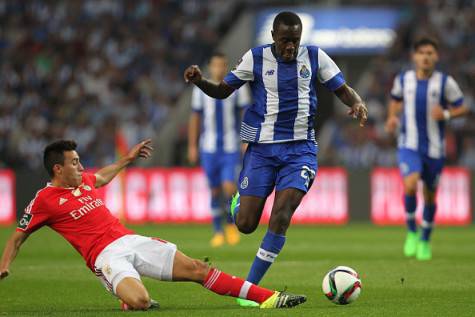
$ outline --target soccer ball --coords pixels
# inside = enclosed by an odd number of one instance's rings
[[[323,279],[322,285],[322,289],[326,297],[335,304],[342,305],[348,304],[354,301],[359,297],[361,290],[361,281],[357,272],[351,268],[346,266],[338,266],[327,273]]]

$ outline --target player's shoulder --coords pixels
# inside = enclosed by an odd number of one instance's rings
[[[250,52],[254,57],[258,56],[262,56],[264,49],[268,48],[272,46],[272,44],[266,44],[258,46],[252,48],[247,52]]]
[[[95,182],[96,182],[96,178],[95,174],[91,173],[83,173],[82,176],[82,181],[85,185],[94,186]]]
[[[49,201],[49,197],[51,197],[53,190],[54,192],[54,187],[49,183],[47,183],[44,187],[38,190],[33,198],[25,209],[26,212],[31,212],[33,208],[34,209],[37,209],[45,205]]]

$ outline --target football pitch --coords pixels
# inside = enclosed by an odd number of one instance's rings
[[[289,229],[287,242],[281,254],[262,282],[263,286],[279,290],[287,287],[290,292],[307,294],[308,302],[291,310],[263,310],[237,307],[233,298],[218,296],[195,284],[162,282],[144,279],[151,296],[160,302],[162,308],[158,311],[138,312],[120,312],[117,300],[107,293],[95,276],[88,270],[82,259],[70,245],[50,229],[43,229],[33,234],[23,247],[11,268],[11,276],[0,283],[0,316],[119,316],[124,314],[170,316],[386,316],[475,316],[475,231],[473,227],[457,228],[436,228],[433,240],[433,261],[423,263],[402,257],[402,244],[405,233],[402,227],[377,227],[366,224],[353,224],[342,227],[314,226],[294,226]],[[180,249],[189,255],[198,258],[209,257],[214,265],[227,272],[245,277],[266,228],[261,226],[254,234],[243,237],[242,243],[237,246],[212,249],[208,245],[210,230],[209,226],[148,225],[133,227],[140,234],[160,237],[176,243]],[[336,306],[325,298],[321,290],[321,282],[325,272],[338,265],[351,266],[360,273],[363,286],[361,296],[355,303],[345,306]],[[12,228],[0,228],[1,250]]]

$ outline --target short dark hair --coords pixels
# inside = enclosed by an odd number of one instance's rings
[[[421,37],[415,40],[413,44],[413,49],[414,51],[420,48],[422,46],[429,45],[433,46],[437,51],[439,48],[439,44],[437,40],[435,38],[427,36],[423,36],[425,37]]]
[[[216,58],[220,58],[227,59],[227,57],[224,53],[217,51],[211,54],[209,58],[208,63],[210,63],[212,59],[216,57]]]
[[[77,145],[75,141],[71,140],[59,140],[50,144],[46,147],[44,151],[43,160],[44,166],[50,176],[53,177],[54,175],[53,168],[55,164],[64,165],[64,151],[72,151],[76,149]]]
[[[284,11],[277,14],[278,15],[274,18],[273,25],[273,31],[277,30],[278,26],[281,24],[288,25],[286,26],[300,25],[302,28],[302,23],[300,18],[296,13],[288,11]]]

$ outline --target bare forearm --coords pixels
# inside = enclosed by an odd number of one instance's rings
[[[452,107],[449,109],[450,115],[451,118],[455,118],[460,117],[467,115],[470,111],[468,107],[464,105],[457,107]]]
[[[201,80],[195,83],[195,85],[199,87],[204,93],[213,98],[220,99],[224,99],[228,97],[233,91],[233,88],[232,88],[224,83],[225,82],[217,83],[213,82],[205,78],[202,78]]]
[[[363,103],[362,99],[353,88],[345,84],[344,85],[336,90],[335,91],[336,96],[346,105],[349,107],[351,107],[356,104]]]
[[[199,114],[195,113],[193,113],[190,118],[189,122],[188,137],[188,146],[191,147],[197,147],[198,145],[198,141],[200,129],[200,125],[201,123]]]
[[[132,161],[129,157],[125,157],[118,160],[118,161],[114,163],[104,167],[95,173],[97,179],[96,183],[96,187],[100,187],[105,185],[109,183],[119,172],[129,165]]]
[[[17,255],[22,244],[27,238],[27,234],[18,232],[15,232],[9,239],[6,244],[0,262],[0,272],[8,271],[11,264]]]
[[[391,100],[389,105],[388,114],[388,118],[393,117],[397,117],[401,111],[402,109],[402,104],[400,101],[392,100]]]

